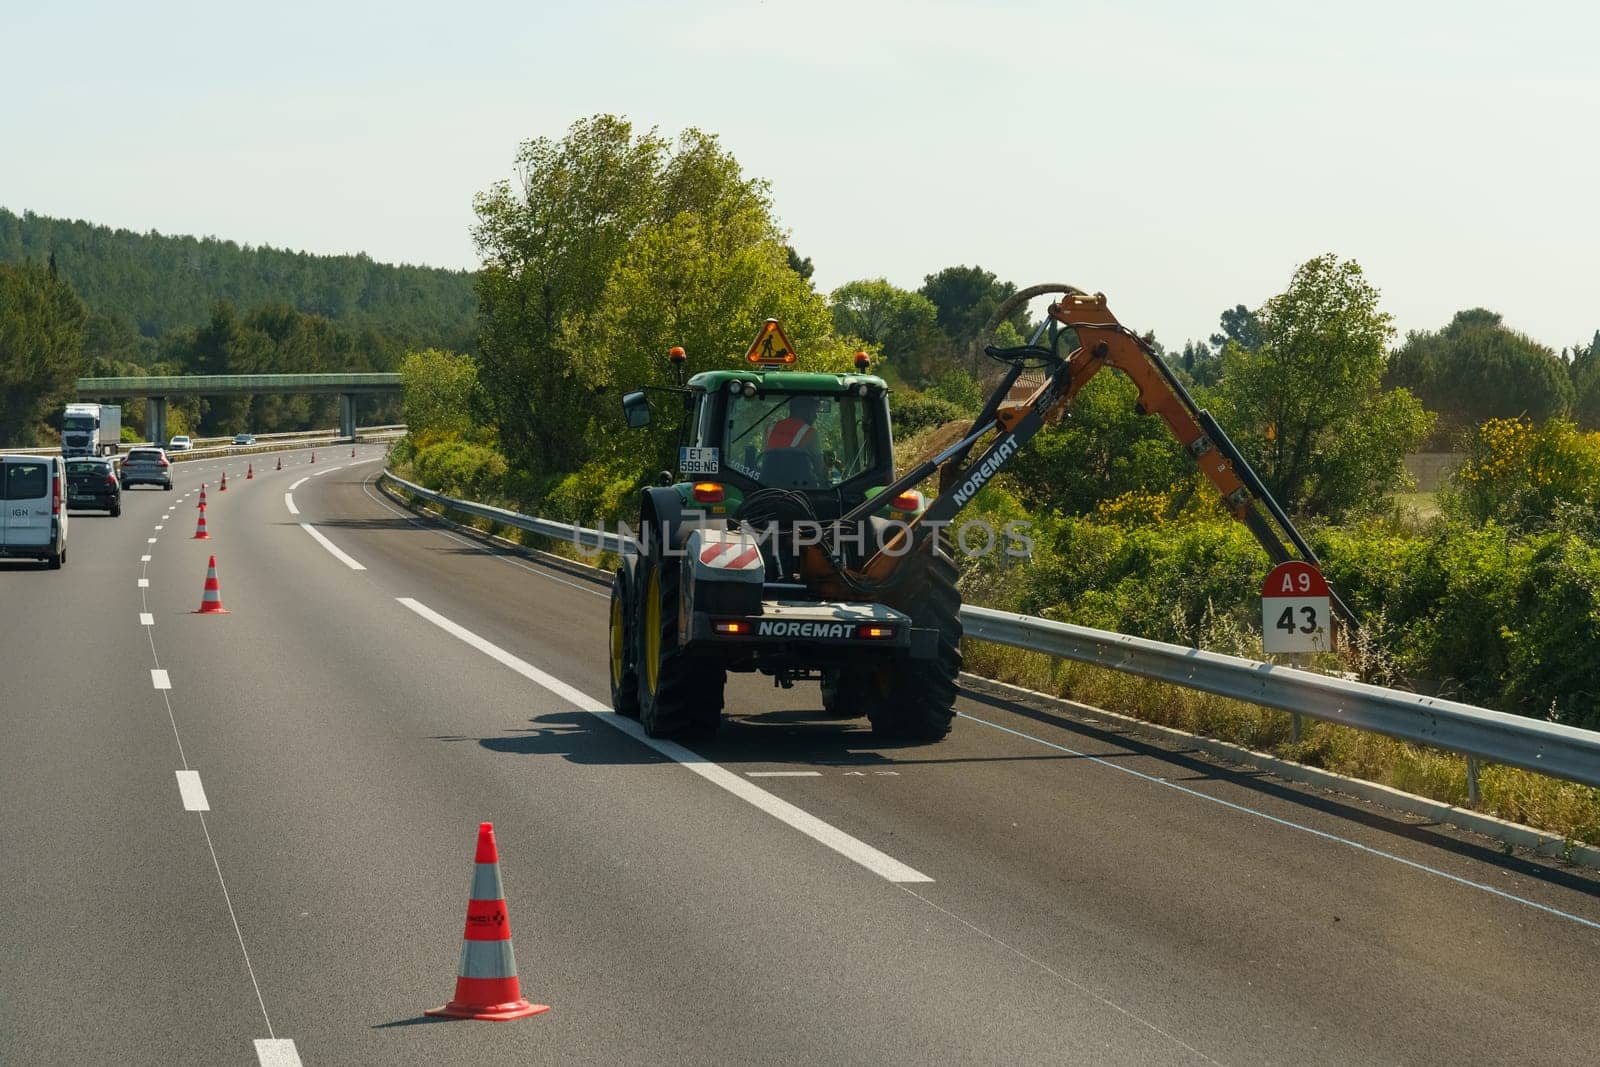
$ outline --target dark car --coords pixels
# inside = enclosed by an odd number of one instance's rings
[[[113,518],[121,514],[121,490],[112,460],[100,458],[73,458],[66,461],[67,485],[67,507],[74,510],[106,510]]]

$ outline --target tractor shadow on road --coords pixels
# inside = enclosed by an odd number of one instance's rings
[[[940,764],[1072,761],[1086,757],[1064,753],[993,756],[942,755],[942,745],[918,742],[890,742],[872,737],[863,720],[829,719],[819,711],[785,710],[725,717],[724,724],[713,739],[691,742],[685,746],[707,759],[723,765],[749,764],[800,769],[824,767],[901,767]],[[462,735],[437,735],[431,739],[446,742],[474,741],[489,751],[510,755],[557,756],[584,765],[635,765],[672,762],[667,757],[643,745],[589,713],[568,710],[533,716],[527,725],[500,736],[475,738]]]

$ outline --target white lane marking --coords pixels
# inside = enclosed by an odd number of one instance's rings
[[[153,687],[157,690],[170,690],[172,687],[169,675],[167,669],[151,669],[151,676]]]
[[[146,563],[150,562],[152,558],[151,555],[146,554],[141,556],[140,559],[141,562]]]
[[[284,497],[285,506],[292,515],[299,515],[300,513],[294,502],[292,493],[285,492]]]
[[[162,531],[164,529],[164,525],[158,524],[154,526],[154,530],[158,531]]]
[[[308,475],[295,482],[289,487],[289,491],[291,492],[298,488],[308,480],[311,476]]]
[[[820,777],[822,772],[814,770],[797,770],[795,771],[764,771],[746,772],[746,777],[757,778],[811,777]]]
[[[163,520],[167,520],[170,519],[170,513],[171,512],[167,513],[162,516]]]
[[[149,579],[140,577],[137,581],[137,586],[140,588],[145,588],[149,587]]]
[[[299,1057],[293,1039],[255,1039],[254,1044],[260,1067],[303,1067]]]
[[[1566,919],[1600,931],[1600,923],[1416,861],[1335,834],[1286,819],[1152,775],[963,712],[957,712],[960,717],[1088,761],[1101,766],[1243,814],[1251,815],[1286,828],[1300,831],[1330,842],[1343,845],[1372,856],[1392,861],[1422,872]]]
[[[210,810],[198,771],[192,770],[179,770],[175,772],[185,810],[190,811],[206,811]]]
[[[396,598],[406,608],[583,711],[590,712],[609,725],[800,832],[893,883],[929,883],[933,879],[792,804],[760,788],[702,756],[674,742],[649,738],[638,723],[617,715],[601,703],[411,598]]]
[[[140,624],[143,626],[153,626],[154,622],[153,613],[142,612],[139,614]]]
[[[309,524],[301,522],[300,526],[336,558],[353,570],[362,571],[366,568],[335,545],[321,533]]]
[[[147,539],[147,543],[153,544],[157,543],[158,539],[155,537],[151,537]]]

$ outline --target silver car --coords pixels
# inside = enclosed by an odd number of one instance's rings
[[[130,450],[121,465],[121,484],[124,489],[140,484],[160,485],[164,490],[171,490],[173,486],[170,474],[171,463],[164,451],[157,447],[137,447]]]

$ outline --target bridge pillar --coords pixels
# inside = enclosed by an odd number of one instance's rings
[[[146,397],[145,424],[145,435],[152,443],[164,447],[167,439],[167,397]]]
[[[339,397],[339,433],[342,438],[354,439],[356,435],[356,428],[354,394],[342,393]]]

